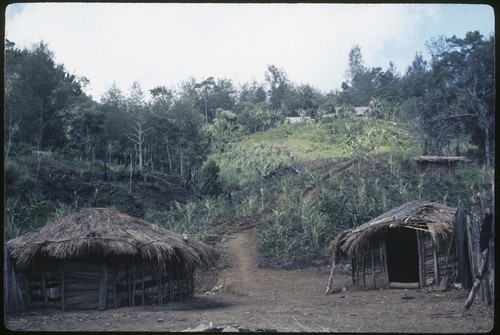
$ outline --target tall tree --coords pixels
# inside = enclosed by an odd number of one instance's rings
[[[199,112],[195,101],[189,91],[182,91],[173,103],[168,113],[168,118],[172,125],[171,133],[172,141],[175,145],[175,152],[178,163],[177,166],[180,177],[186,179],[190,178],[188,172],[194,170],[202,164],[207,154],[207,141],[202,131],[203,117]]]
[[[348,56],[348,67],[345,74],[348,86],[349,85],[355,86],[358,81],[361,80],[362,75],[367,71],[364,65],[364,60],[361,51],[361,47],[356,43],[351,49]]]
[[[269,65],[265,74],[265,79],[269,89],[269,92],[268,90],[270,109],[273,110],[278,110],[282,108],[285,97],[289,88],[290,83],[286,73],[283,69],[281,69],[274,65]]]
[[[215,86],[215,82],[213,77],[210,77],[200,82],[195,84],[194,87],[196,89],[200,92],[203,99],[203,104],[205,119],[205,123],[208,124],[209,120],[208,103],[208,99],[209,91]]]
[[[110,162],[114,159],[120,162],[124,162],[127,149],[129,145],[129,139],[126,135],[133,131],[131,129],[132,121],[129,114],[126,111],[126,100],[120,89],[114,84],[102,95],[100,102],[100,108],[104,117],[104,122],[103,126],[104,130],[104,135],[106,143],[106,153],[107,161]]]
[[[151,139],[153,142],[151,146],[159,167],[163,171],[165,165],[168,165],[168,172],[173,173],[173,168],[174,164],[172,156],[172,146],[175,139],[174,125],[170,115],[172,106],[173,106],[175,97],[175,92],[163,86],[158,86],[149,91],[152,95],[151,110],[151,119],[153,127],[151,135]]]
[[[428,85],[428,81],[430,73],[430,68],[427,62],[423,58],[422,54],[417,53],[414,58],[411,64],[407,69],[401,81],[402,83],[402,90],[405,97],[421,97],[425,95],[429,90]]]
[[[70,118],[69,125],[70,146],[77,149],[81,152],[81,158],[88,161],[94,162],[99,153],[104,155],[100,158],[104,158],[105,148],[103,139],[104,131],[104,115],[97,102],[93,101],[89,96],[83,96],[76,100],[69,111]]]
[[[53,54],[46,43],[40,42],[33,46],[31,50],[18,50],[13,43],[9,42],[6,46],[6,82],[7,89],[5,99],[5,108],[8,119],[7,123],[11,129],[14,125],[18,125],[18,137],[20,141],[37,145],[40,150],[61,147],[67,142],[65,127],[68,109],[76,97],[83,95],[81,80],[74,75],[68,74],[63,65],[55,63]]]
[[[134,82],[130,89],[130,95],[127,101],[127,109],[132,121],[131,132],[127,135],[134,145],[134,149],[138,162],[138,170],[143,172],[144,162],[144,155],[146,139],[146,135],[152,128],[149,124],[150,113],[145,103],[142,88],[138,82]]]
[[[466,33],[465,38],[454,37],[443,39],[431,48],[432,56],[432,72],[436,87],[446,94],[447,112],[442,117],[450,125],[460,125],[468,134],[473,134],[472,139],[482,150],[481,156],[486,166],[491,167],[494,163],[494,136],[495,114],[495,63],[494,40],[493,35],[485,39],[478,31]],[[457,131],[457,136],[460,136],[460,131]]]

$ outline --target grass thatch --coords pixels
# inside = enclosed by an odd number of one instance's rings
[[[161,265],[173,261],[183,264],[188,268],[204,265],[209,266],[215,264],[216,254],[214,250],[204,243],[192,240],[185,240],[181,235],[114,210],[103,208],[90,208],[70,215],[54,223],[7,242],[8,251],[18,267],[27,269],[46,258],[59,260],[80,259],[89,259],[126,256],[131,258],[136,257]]]
[[[338,235],[334,241],[331,250],[333,252],[340,252],[352,259],[362,255],[363,249],[367,249],[386,234],[388,229],[392,228],[401,227],[425,231],[429,233],[436,244],[443,243],[451,234],[453,227],[453,222],[456,209],[438,203],[430,202],[414,201],[403,205],[367,222],[359,227],[345,231]]]

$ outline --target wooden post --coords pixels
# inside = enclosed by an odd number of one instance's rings
[[[328,279],[326,293],[324,294],[329,294],[332,287],[333,276],[335,271],[336,265],[336,259],[337,257],[335,249],[332,254],[332,262],[330,274]]]
[[[431,241],[432,245],[434,268],[434,273],[435,285],[439,285],[439,280],[438,265],[437,252],[437,248],[435,243],[433,239]]]
[[[135,262],[136,261],[132,260],[132,307],[136,306],[135,305],[135,301],[136,285],[135,268]]]
[[[385,287],[389,287],[389,277],[387,261],[386,252],[387,254],[385,240],[383,239],[382,238],[380,248],[380,252],[381,262],[383,267],[384,281]]]
[[[105,310],[106,308],[107,291],[108,285],[108,278],[106,264],[105,260],[103,259],[102,263],[101,280],[100,284],[99,295],[98,310]]]
[[[194,292],[193,275],[193,270],[190,270],[189,274],[188,275],[188,287],[189,297],[191,300],[194,296]]]
[[[354,257],[351,261],[351,271],[352,281],[354,285],[356,285],[355,280],[355,271],[356,263]]]
[[[159,271],[154,271],[156,272],[157,290],[157,297],[158,305],[161,306],[161,276]]]
[[[62,311],[65,311],[65,291],[64,274],[64,261],[62,261],[61,266],[61,307]]]
[[[176,282],[177,287],[179,294],[180,302],[183,302],[183,294],[181,286],[180,287],[180,282],[178,277],[177,275]]]
[[[145,306],[145,287],[144,283],[145,279],[144,260],[142,259],[141,259],[142,277],[141,283],[142,293],[142,305]]]
[[[129,262],[128,260],[126,269],[127,285],[128,302],[128,306],[131,306],[131,300],[132,302],[131,295],[130,278],[130,260]]]
[[[424,245],[424,241],[422,241],[423,235],[420,231],[416,230],[417,246],[418,255],[419,273],[419,284],[422,289],[425,285],[425,280],[424,267],[425,269],[424,260],[424,249],[423,251]]]
[[[44,298],[45,307],[48,308],[48,297],[46,289],[45,272],[45,268],[42,268],[42,286]]]
[[[357,285],[359,285],[360,281],[359,277],[360,267],[359,260],[355,259],[356,267],[356,275]]]
[[[169,274],[169,287],[170,301],[171,303],[174,302],[174,285],[173,281],[172,268],[170,267],[168,268]]]
[[[112,278],[113,294],[113,298],[114,306],[115,310],[118,306],[117,305],[117,298],[116,279],[116,266],[114,258],[112,258],[111,263],[111,274]]]
[[[31,309],[32,305],[32,294],[31,281],[26,274],[25,272],[24,275],[22,277],[23,282],[26,289],[25,300],[26,305],[25,305],[27,309]]]
[[[363,247],[362,252],[362,282],[364,290],[366,288],[365,277],[365,250]]]
[[[374,250],[372,246],[371,251],[371,256],[372,278],[372,283],[373,289],[376,289],[376,283],[375,270],[375,266],[374,261],[375,263]]]

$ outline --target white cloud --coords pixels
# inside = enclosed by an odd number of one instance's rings
[[[439,6],[403,5],[339,5],[317,4],[312,5],[246,4],[233,5],[221,4],[161,4],[35,3],[7,7],[6,37],[22,47],[28,47],[42,39],[48,43],[58,62],[63,63],[68,71],[89,78],[91,82],[91,94],[97,99],[114,81],[125,93],[135,80],[139,81],[145,92],[157,85],[173,86],[192,76],[199,80],[208,76],[231,78],[236,84],[252,80],[263,81],[267,65],[273,64],[283,68],[294,82],[308,83],[325,91],[339,87],[342,82],[350,48],[359,43],[367,66],[386,68],[391,60],[403,72],[417,51],[424,51],[424,41],[440,33],[430,29],[440,27],[442,18],[447,13]]]

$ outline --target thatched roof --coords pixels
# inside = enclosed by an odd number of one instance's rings
[[[428,232],[437,245],[444,242],[451,232],[453,228],[453,222],[456,209],[438,203],[430,202],[413,201],[405,204],[367,222],[359,227],[345,231],[338,235],[334,241],[332,248],[334,253],[339,252],[351,258],[351,259],[361,255],[363,248],[367,249],[376,241],[384,236],[390,228],[403,227]]]
[[[8,241],[6,245],[10,256],[15,260],[18,267],[27,269],[47,258],[61,260],[93,258],[97,257],[104,258],[115,256],[138,257],[145,260],[154,262],[160,265],[170,261],[180,262],[189,268],[202,265],[214,265],[216,258],[216,253],[212,248],[203,243],[189,239],[185,240],[181,235],[168,230],[111,209],[101,208],[89,208],[70,215],[38,230]]]

